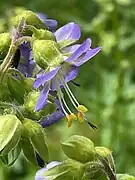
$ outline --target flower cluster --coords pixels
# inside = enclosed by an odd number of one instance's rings
[[[44,129],[64,118],[66,118],[68,128],[72,125],[73,120],[78,119],[81,123],[85,121],[94,129],[97,127],[87,120],[85,114],[88,110],[85,106],[78,102],[78,101],[68,85],[68,83],[77,77],[79,71],[79,67],[97,54],[101,49],[101,47],[91,48],[91,38],[86,39],[83,43],[78,43],[81,36],[81,31],[79,25],[73,22],[71,22],[56,30],[57,22],[56,20],[48,19],[47,16],[41,13],[35,13],[31,11],[23,9],[14,11],[11,21],[13,26],[13,31],[0,34],[0,83],[1,90],[0,93],[0,114],[1,118],[0,125],[0,134],[2,134],[0,141],[0,154],[1,152],[0,160],[5,164],[9,166],[15,162],[22,150],[25,157],[30,163],[44,167],[45,163],[49,161],[49,156],[48,147],[46,141],[46,135]],[[65,98],[65,94],[70,101],[69,104]],[[69,105],[70,102],[71,107]]]

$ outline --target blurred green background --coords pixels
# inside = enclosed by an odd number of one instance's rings
[[[89,110],[87,114],[88,119],[98,125],[98,130],[94,131],[84,123],[85,124],[79,124],[78,122],[74,122],[72,127],[68,129],[64,120],[60,121],[59,123],[48,128],[47,129],[48,142],[50,151],[50,160],[60,160],[65,158],[60,147],[60,141],[66,140],[71,134],[79,134],[84,135],[92,139],[96,145],[101,145],[112,149],[117,169],[117,173],[127,173],[135,175],[135,140],[134,142],[135,134],[135,1],[133,0],[68,0],[64,1],[60,0],[22,0],[24,1],[16,0],[0,0],[0,32],[4,31],[3,27],[6,18],[8,18],[10,9],[17,6],[21,7],[25,7],[35,12],[42,12],[48,15],[50,18],[55,19],[59,22],[59,26],[63,25],[68,22],[73,21],[81,25],[80,26],[82,31],[82,41],[89,36],[93,40],[92,48],[100,45],[103,47],[102,51],[89,62],[81,67],[79,75],[74,82],[80,83],[82,87],[77,87],[71,84],[71,88],[73,89],[74,93],[79,101],[87,106]],[[0,180],[33,180],[37,168],[26,162],[22,155],[19,159],[11,168],[7,168],[0,164]]]

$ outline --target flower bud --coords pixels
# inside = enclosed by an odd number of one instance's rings
[[[135,177],[127,174],[117,174],[117,179],[120,180],[135,180]]]
[[[48,149],[45,138],[46,140],[44,129],[43,130],[42,126],[35,122],[29,119],[25,119],[23,122],[24,127],[23,130],[23,137],[28,138],[33,148],[45,162],[48,162]]]
[[[1,155],[5,155],[9,153],[11,150],[15,148],[19,141],[21,136],[22,129],[22,125],[20,121],[16,116],[11,114],[12,115],[1,115],[0,118],[0,135],[1,133],[0,140],[0,147]]]
[[[26,96],[24,101],[24,105],[23,105],[26,112],[28,116],[27,117],[32,119],[34,120],[38,120],[49,114],[50,114],[56,110],[56,106],[55,103],[52,102],[48,100],[48,104],[43,108],[45,109],[43,109],[38,112],[35,111],[35,106],[40,93],[39,91],[34,91],[34,90],[32,91]]]
[[[3,60],[5,57],[7,53],[10,46],[11,40],[10,34],[8,33],[1,33],[0,36],[0,60]]]
[[[49,40],[35,40],[32,45],[33,53],[34,60],[35,60],[38,65],[43,69],[46,70],[48,66],[49,67],[57,67],[62,62],[63,58],[63,57],[59,50],[58,49],[57,43],[53,41]]]
[[[60,164],[48,170],[43,173],[42,174],[42,178],[49,179],[47,180],[51,179],[56,180],[54,179],[61,180],[72,180],[72,179],[76,180],[80,180],[83,175],[84,170],[84,166],[80,162],[74,161],[76,160],[67,159],[67,160]]]
[[[89,139],[85,137],[76,135],[75,135],[71,137],[64,143],[62,143],[62,147],[65,154],[70,158],[81,162],[84,163],[94,160],[95,156],[96,156],[96,152],[94,147],[94,143]]]
[[[37,28],[47,28],[45,25],[38,17],[34,12],[27,10],[22,10],[22,12],[17,14],[13,17],[12,18],[11,20],[12,26],[16,27],[21,23],[22,19],[25,19],[27,25],[29,25],[33,26]],[[28,32],[27,36],[29,34]]]

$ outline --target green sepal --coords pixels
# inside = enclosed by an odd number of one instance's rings
[[[65,40],[58,42],[58,45],[60,49],[61,49],[70,45],[76,42],[76,40]]]
[[[117,174],[117,180],[135,180],[135,177],[127,174]]]
[[[18,145],[18,146],[7,154],[8,155],[0,156],[0,160],[7,166],[12,166],[15,162],[20,154],[21,150],[21,148],[19,144]]]
[[[45,70],[49,67],[56,67],[63,61],[63,57],[58,48],[58,46],[56,42],[51,40],[34,40],[32,45],[33,55],[34,59],[39,66],[43,69]]]
[[[27,25],[30,25],[40,29],[41,28],[46,29],[48,28],[38,17],[34,12],[27,10],[22,10],[21,13],[16,14],[15,16],[11,18],[11,22],[12,26],[17,27],[19,23],[23,20],[21,19],[25,19]],[[26,35],[31,35],[32,33],[30,30],[26,29],[25,30],[23,34]]]
[[[32,90],[34,89],[33,84],[35,80],[34,78],[25,78],[23,81],[23,85],[26,92],[27,93],[28,93]]]
[[[67,160],[61,163],[61,164],[54,167],[50,169],[44,173],[43,172],[43,177],[47,177],[53,180],[80,180],[83,175],[84,171],[84,167],[81,163],[74,160],[68,159]]]
[[[8,51],[11,43],[11,37],[9,33],[1,33],[0,36],[0,59],[4,59],[7,54]]]
[[[10,145],[11,146],[11,150],[13,149],[13,145],[16,145],[17,142],[17,143],[19,138],[18,138],[20,136],[20,132],[17,132],[19,127],[19,131],[20,131],[20,126],[21,126],[21,123],[20,120],[16,116],[11,114],[11,115],[2,115],[0,116],[0,151],[4,150],[5,147],[8,147],[7,149],[10,150],[8,146],[8,143],[12,143]],[[17,141],[14,139],[13,138],[17,138]],[[15,136],[17,135],[18,137]],[[17,132],[17,134],[16,133]],[[19,134],[18,133],[19,133]],[[18,135],[19,135],[19,136]]]
[[[113,171],[115,174],[115,165],[114,160],[112,155],[112,151],[109,149],[105,147],[100,146],[96,146],[98,147],[95,147],[96,152],[98,153],[97,155],[97,159],[98,158],[102,161],[100,157],[98,155],[99,153],[99,155],[105,159],[106,160]]]
[[[36,166],[38,166],[38,164],[36,158],[35,152],[33,147],[29,139],[25,137],[22,137],[21,142],[21,147],[23,151],[23,153],[27,161],[31,163]]]
[[[29,92],[29,93],[25,98],[23,107],[24,107],[25,118],[26,117],[30,118],[34,120],[39,120],[48,115],[49,114],[50,114],[56,110],[56,105],[51,98],[50,94],[48,98],[48,103],[43,109],[38,112],[35,111],[35,109],[36,103],[40,94],[40,92],[38,91],[32,90],[34,91]]]
[[[74,135],[70,137],[66,142],[62,143],[60,144],[62,144],[62,148],[66,156],[70,158],[81,162],[84,163],[91,161],[95,159],[96,153],[94,146],[94,143],[89,139],[83,136]]]
[[[33,148],[45,162],[48,162],[49,158],[49,154],[47,145],[46,140],[45,132],[41,125],[29,119],[25,119],[23,122],[24,127],[23,130],[23,135],[26,135],[32,145]]]
[[[21,104],[23,104],[24,100],[25,89],[24,88],[23,84],[23,80],[19,80],[11,75],[8,75],[8,80],[7,81],[8,87],[10,91],[10,93],[11,93],[13,98],[18,102]]]
[[[29,28],[33,31],[33,35],[32,36],[33,40],[37,39],[42,40],[49,40],[56,41],[56,39],[53,33],[50,31],[42,29],[37,29],[33,27],[30,26]]]
[[[85,170],[83,176],[81,180],[106,180],[108,179],[107,177],[107,173],[106,175],[105,170],[103,164],[99,161],[92,161],[85,164]]]

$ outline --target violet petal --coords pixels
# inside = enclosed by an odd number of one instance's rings
[[[35,111],[39,111],[44,108],[44,107],[47,103],[47,99],[50,87],[50,84],[46,83],[42,90],[41,89],[40,95],[36,103]]]
[[[58,29],[55,33],[56,38],[57,42],[68,40],[73,41],[71,40],[75,41],[79,39],[81,35],[80,29],[79,25],[72,22],[70,23],[69,23],[62,27]]]
[[[101,49],[101,47],[96,47],[98,48],[88,50],[86,54],[83,55],[74,61],[74,65],[79,67],[81,65],[88,61],[90,59],[98,53]]]
[[[88,48],[89,49],[91,45],[91,39],[87,38],[89,39],[86,39],[86,41],[84,41],[82,45],[68,58],[64,61],[67,62],[71,62],[72,61],[73,62],[84,53],[87,52]]]
[[[58,67],[53,70],[49,72],[44,74],[41,76],[41,73],[39,74],[37,79],[35,80],[34,85],[35,90],[36,89],[42,85],[44,85],[44,83],[50,80],[55,76],[58,71],[59,71],[60,67]]]
[[[79,70],[79,68],[75,66],[70,66],[69,70],[68,71],[65,75],[65,79],[64,77],[66,83],[67,82],[68,82],[74,79],[75,79],[78,74]]]
[[[50,115],[44,118],[41,122],[41,124],[43,128],[51,125],[57,122],[65,116],[62,112],[61,110],[58,110],[54,112]]]

